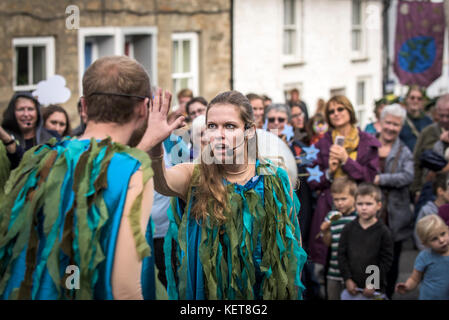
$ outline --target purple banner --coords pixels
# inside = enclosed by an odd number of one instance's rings
[[[442,63],[444,43],[445,20],[443,3],[433,3],[429,1],[413,1],[399,0],[397,10],[397,23],[396,28],[394,70],[402,85],[410,85],[414,84],[427,87],[442,74]]]

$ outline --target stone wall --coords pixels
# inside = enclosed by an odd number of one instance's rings
[[[0,42],[2,46],[0,53],[0,114],[2,113],[13,93],[13,53],[12,38],[51,36],[55,38],[55,73],[63,76],[67,82],[67,87],[73,92],[70,100],[63,105],[68,111],[72,120],[72,127],[79,123],[76,106],[79,97],[78,54],[78,31],[66,29],[66,20],[68,16],[65,12],[67,5],[77,5],[80,10],[80,27],[102,27],[111,26],[115,27],[146,26],[157,27],[157,66],[158,86],[172,91],[171,70],[171,33],[176,32],[197,32],[199,36],[199,94],[210,100],[219,92],[230,89],[231,68],[230,31],[230,0],[81,0],[59,1],[31,0],[6,0],[0,2]]]

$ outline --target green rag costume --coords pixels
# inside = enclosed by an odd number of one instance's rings
[[[170,224],[164,246],[169,298],[177,299],[301,299],[304,288],[299,276],[306,261],[306,254],[301,246],[299,226],[297,216],[300,206],[298,198],[291,188],[287,172],[283,169],[258,160],[256,164],[256,176],[243,186],[227,183],[228,209],[225,213],[227,219],[223,225],[212,224],[210,220],[197,222],[191,213],[192,205],[195,201],[195,190],[198,184],[200,171],[198,166],[195,167],[185,207],[180,199],[175,199],[169,212]],[[212,212],[212,202],[208,206],[208,212]]]

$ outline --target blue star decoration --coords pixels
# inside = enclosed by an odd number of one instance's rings
[[[306,169],[310,175],[307,180],[307,182],[310,182],[314,180],[318,182],[320,182],[320,179],[323,174],[320,169],[318,165],[314,166],[316,167],[311,168],[307,167]]]
[[[315,145],[311,145],[310,147],[304,147],[303,149],[306,154],[306,159],[309,160],[315,161],[317,158],[318,152],[319,154],[319,149],[316,148]]]

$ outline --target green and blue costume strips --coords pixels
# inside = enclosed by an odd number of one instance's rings
[[[7,156],[7,152],[6,148],[3,143],[3,142],[0,141],[0,201],[2,196],[4,186],[9,176],[10,172],[10,164],[9,160]]]
[[[148,156],[142,151],[112,142],[109,138],[99,142],[94,140],[71,140],[67,138],[58,143],[54,140],[44,145],[36,146],[27,152],[18,168],[13,171],[5,187],[5,200],[0,209],[0,299],[113,299],[111,280],[115,248],[130,177],[141,168],[143,172],[143,184],[147,183],[152,175],[151,162]],[[157,299],[156,292],[154,260],[151,255],[152,241],[152,230],[150,222],[144,235],[140,230],[141,203],[143,194],[140,193],[133,204],[130,215],[132,229],[137,251],[142,261],[142,287],[144,299]],[[68,289],[66,268],[70,265],[76,266],[79,271],[79,289]]]
[[[213,224],[209,221],[197,221],[191,214],[192,205],[195,200],[195,188],[198,184],[199,166],[195,167],[186,203],[174,197],[169,215],[170,223],[164,246],[169,299],[302,299],[304,287],[299,278],[307,257],[301,245],[300,232],[297,216],[300,208],[300,204],[296,194],[292,192],[287,173],[284,169],[273,166],[270,162],[263,162],[258,160],[256,164],[256,176],[243,186],[226,182],[229,209],[225,213],[227,218],[224,224],[220,225]],[[211,213],[212,202],[207,208]]]

